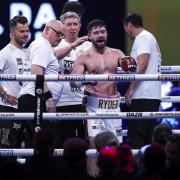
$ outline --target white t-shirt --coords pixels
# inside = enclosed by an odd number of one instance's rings
[[[71,105],[82,104],[82,100],[84,93],[84,87],[78,88],[71,88],[70,83],[71,82],[63,82],[64,85],[63,88],[61,96],[57,104],[57,106],[66,106]],[[78,46],[74,49],[70,51],[68,55],[62,59],[59,60],[59,73],[62,74],[70,74],[73,68],[73,67],[76,57],[80,55],[86,51],[91,47],[91,42],[87,41]],[[57,48],[61,48],[65,47],[70,44],[63,39],[57,47]]]
[[[26,59],[26,55],[27,53],[26,49],[19,49],[10,43],[0,51],[0,73],[3,74],[22,74],[23,64]],[[20,89],[20,85],[21,83],[17,81],[1,81],[0,83],[4,90],[8,92],[6,93],[15,97],[19,97],[18,96]],[[0,105],[15,107],[15,108],[18,106],[13,106],[6,102],[2,101],[2,98],[0,98]]]
[[[54,56],[54,51],[51,45],[48,40],[41,36],[40,38],[32,42],[29,47],[29,55],[30,65],[35,64],[40,66],[44,68],[44,74],[47,75],[58,75],[59,65],[58,66],[58,61],[55,55]],[[48,87],[50,90],[53,96],[53,100],[54,100],[56,104],[60,97],[62,89],[62,83],[58,81],[54,82],[47,82]],[[28,82],[23,83],[23,87],[22,87],[20,92],[19,97],[26,94],[35,95],[35,82],[28,81]],[[26,74],[28,74],[28,72],[23,72]]]
[[[136,61],[138,56],[144,53],[146,53],[150,54],[150,56],[147,69],[146,68],[145,74],[158,74],[158,66],[162,65],[161,64],[162,59],[161,58],[161,53],[157,42],[154,36],[149,32],[145,30],[144,30],[137,36],[136,37],[131,51],[131,55]],[[138,86],[133,95],[132,99],[143,99],[141,98],[148,99],[161,99],[161,82],[159,81],[140,81]]]

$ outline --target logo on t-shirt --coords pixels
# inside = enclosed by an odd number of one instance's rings
[[[16,60],[19,70],[19,74],[23,74],[23,63],[22,58],[16,58]]]
[[[18,65],[23,65],[23,63],[22,58],[16,58],[17,64]]]
[[[66,60],[64,60],[64,74],[70,74],[72,71],[74,63],[74,61]]]

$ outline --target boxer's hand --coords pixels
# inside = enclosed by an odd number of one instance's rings
[[[97,85],[97,81],[83,81],[81,82],[83,85],[87,85],[96,86]],[[85,74],[92,75],[98,74],[96,70],[87,70],[85,73]]]
[[[133,58],[129,56],[124,56],[126,57],[122,58],[120,63],[123,70],[128,73],[132,73],[136,72],[137,67],[137,63],[136,62],[134,58],[133,60]]]

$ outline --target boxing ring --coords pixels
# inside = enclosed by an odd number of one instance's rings
[[[105,113],[43,113],[41,106],[41,100],[43,92],[43,87],[44,81],[180,81],[180,74],[166,74],[169,73],[175,73],[180,72],[180,66],[162,66],[158,68],[161,74],[113,74],[106,75],[108,74],[98,75],[65,75],[25,75],[27,76],[16,74],[0,74],[0,81],[36,81],[36,86],[35,93],[37,97],[37,105],[36,103],[37,111],[34,113],[0,113],[0,120],[5,120],[9,121],[18,120],[26,121],[33,120],[36,122],[36,126],[35,131],[37,131],[41,126],[41,121],[44,120],[49,120],[49,119],[57,121],[61,120],[94,119],[96,118],[103,119],[109,118],[114,119],[145,119],[152,118],[150,119],[165,118],[163,117],[170,118],[180,118],[180,111],[153,112],[135,112]],[[0,149],[0,156],[32,156],[34,153],[34,149]],[[180,102],[180,96],[167,96],[161,98],[162,102]],[[89,156],[96,156],[98,152],[94,149],[90,149],[85,153]],[[63,156],[63,149],[54,149],[54,156]],[[122,130],[121,134],[124,136],[127,134],[127,130]],[[120,101],[121,103],[125,103],[125,98],[121,96]],[[180,133],[180,130],[172,130],[176,133]],[[134,155],[138,150],[133,150]],[[121,68],[118,68],[118,73],[121,71]]]

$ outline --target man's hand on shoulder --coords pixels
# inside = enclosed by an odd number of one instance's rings
[[[82,36],[84,37],[79,37],[77,40],[72,43],[71,44],[72,49],[75,48],[83,43],[89,39],[88,36]]]

